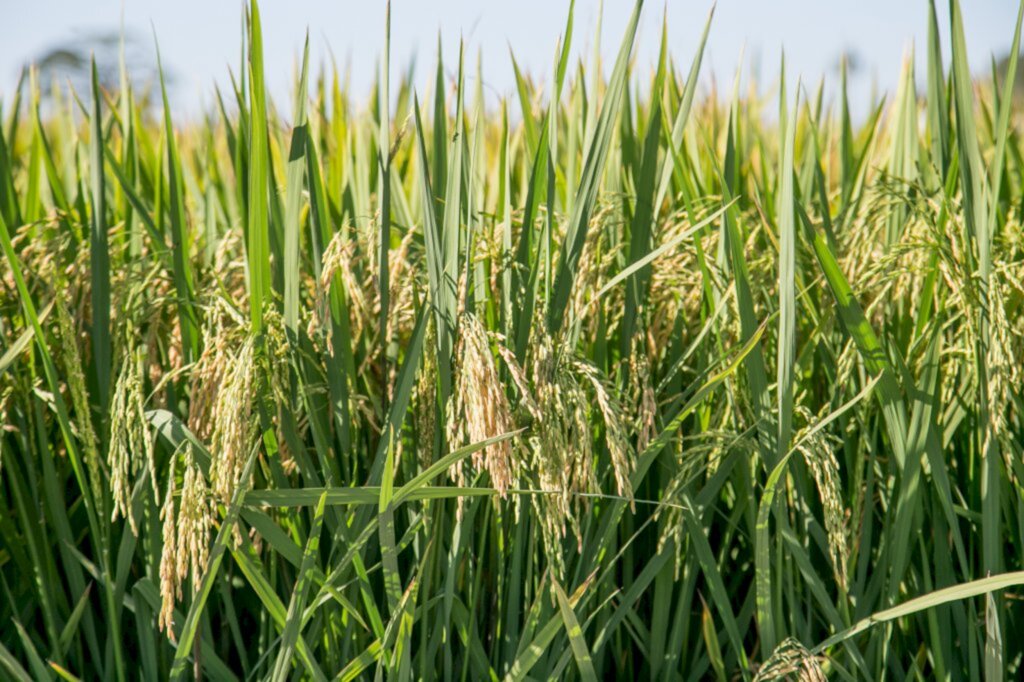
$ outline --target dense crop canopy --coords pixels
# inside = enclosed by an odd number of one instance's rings
[[[705,39],[680,69],[665,46],[647,77],[633,63],[642,0],[638,0],[610,69],[596,56],[573,65],[571,8],[550,82],[540,86],[517,67],[514,97],[489,104],[468,54],[438,68],[427,93],[391,69],[385,28],[379,77],[369,100],[352,96],[332,70],[316,76],[304,54],[292,103],[271,101],[265,86],[261,23],[255,0],[247,11],[244,61],[203,122],[183,124],[161,79],[143,98],[123,64],[119,87],[73,93],[58,90],[45,107],[31,70],[6,104],[0,132],[0,673],[2,679],[550,679],[996,679],[1024,675],[1024,450],[1024,145],[1016,78],[1020,15],[1006,72],[972,81],[959,4],[928,12],[927,48],[905,60],[899,89],[851,116],[844,69],[833,98],[791,78],[724,93],[698,88]],[[952,60],[944,59],[938,26],[948,22]]]

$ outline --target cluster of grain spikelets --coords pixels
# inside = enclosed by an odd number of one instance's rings
[[[894,198],[891,190],[883,181],[871,186],[871,192],[856,214],[844,216],[845,227],[835,236],[839,240],[844,240],[837,256],[844,272],[851,283],[858,282],[858,290],[873,281],[879,274],[875,266],[884,258],[893,257],[889,251],[890,247],[895,247],[896,243],[885,244],[885,233],[889,211],[898,199]]]
[[[217,396],[213,414],[212,451],[214,455],[210,470],[210,478],[214,491],[221,500],[228,501],[235,489],[244,466],[245,456],[255,436],[256,424],[253,415],[255,389],[255,346],[253,338],[247,338],[241,347],[231,353],[232,363],[225,375],[225,381],[217,390]]]
[[[565,534],[567,521],[581,542],[572,504],[576,494],[599,488],[595,474],[592,433],[588,417],[589,401],[583,387],[570,370],[570,366],[550,337],[543,334],[531,349],[530,378],[531,397],[522,399],[533,419],[529,439],[529,469],[536,476],[540,489],[548,493],[538,500],[548,546],[554,548]]]
[[[413,422],[415,433],[416,456],[421,467],[425,468],[429,466],[433,457],[435,432],[437,420],[438,384],[436,352],[422,352],[421,364],[413,390]],[[436,334],[433,316],[429,316],[426,325],[424,344],[424,349],[436,348]]]
[[[323,250],[319,279],[314,283],[315,295],[308,332],[311,337],[326,335],[328,349],[332,348],[329,302],[332,284],[339,278],[347,298],[350,330],[352,338],[376,337],[381,304],[380,298],[379,273],[374,242],[379,240],[374,229],[353,231],[342,229],[337,232]],[[410,250],[415,234],[415,230],[408,230],[397,248],[388,249],[390,295],[388,322],[389,334],[404,337],[410,333],[415,321],[414,297],[416,284],[415,267]]]
[[[706,238],[694,234],[689,244],[684,240],[678,247],[669,249],[656,258],[651,264],[651,276],[649,296],[644,306],[649,312],[647,327],[647,351],[656,358],[668,346],[678,319],[696,319],[703,301],[702,286],[703,275],[697,261],[695,248],[689,245],[700,238],[703,251],[713,253],[717,247],[718,232],[711,229]],[[677,238],[691,227],[692,221],[681,216],[672,216],[661,226],[660,239],[663,244]]]
[[[1007,476],[1018,485],[1022,484],[1017,473],[1019,468],[1012,460],[1019,451],[1019,445],[1013,441],[1011,422],[1019,420],[1020,414],[1011,417],[1013,411],[1019,409],[1019,402],[1016,398],[1024,381],[1024,368],[1020,365],[1024,354],[1024,320],[1015,310],[1024,297],[1024,260],[1010,238],[1006,243],[997,243],[1001,248],[997,251],[986,299],[989,328],[989,342],[986,349],[986,364],[989,373],[987,398],[992,414],[993,437],[997,440],[1005,460]],[[1022,228],[1015,214],[1007,218],[1006,234],[1019,235]]]
[[[518,468],[535,481],[544,494],[534,498],[552,560],[558,566],[562,565],[561,555],[556,549],[570,526],[578,541],[582,542],[576,519],[582,493],[598,491],[592,417],[596,410],[604,427],[605,439],[619,496],[632,500],[632,490],[629,477],[633,467],[631,446],[628,439],[624,408],[614,390],[592,364],[575,356],[570,349],[542,332],[538,332],[529,351],[529,361],[524,369],[509,350],[498,342],[498,350],[507,367],[519,398],[519,406],[530,421],[529,435],[519,452],[524,461]]]
[[[1018,404],[1013,398],[1015,388],[1024,383],[1024,370],[1019,362],[1024,355],[1024,321],[1013,310],[1024,297],[1024,262],[1015,250],[1012,239],[993,241],[992,271],[987,282],[982,282],[974,271],[968,243],[959,216],[953,216],[947,234],[948,247],[937,251],[939,257],[936,267],[949,292],[943,303],[943,318],[946,336],[942,375],[953,379],[944,382],[941,404],[952,404],[961,400],[967,391],[977,391],[982,380],[978,369],[984,365],[986,372],[986,401],[991,413],[991,429],[985,432],[985,448],[994,438],[1005,459],[1007,476],[1016,482],[1018,468],[1011,459],[1018,448],[1011,440],[1011,414]],[[1020,224],[1012,214],[1007,220],[1006,235],[1012,235],[1020,231]],[[988,337],[982,344],[981,320],[986,322]],[[979,364],[974,356],[979,348],[983,349],[983,363]]]
[[[996,276],[990,282],[988,299],[989,341],[986,351],[986,365],[988,369],[987,400],[992,417],[992,433],[986,434],[986,438],[994,438],[998,444],[1005,460],[1006,472],[1010,479],[1020,484],[1016,474],[1017,469],[1012,460],[1019,446],[1013,442],[1009,412],[1015,404],[1013,392],[1024,384],[1024,374],[1019,363],[1024,356],[1024,339],[1018,330],[1014,330],[1007,314],[1007,299],[1014,293],[1005,278]]]
[[[67,226],[67,221],[78,219],[55,211],[43,221],[21,225],[11,240],[18,252],[25,271],[56,291],[62,291],[67,306],[74,320],[89,320],[91,315],[89,295],[90,279],[89,249],[82,249]],[[3,258],[3,278],[9,291],[16,290],[7,260]]]
[[[288,385],[288,360],[290,353],[280,314],[275,310],[266,310],[264,317],[263,353],[257,351],[257,338],[249,332],[247,321],[230,301],[220,295],[209,296],[203,327],[203,353],[189,369],[190,408],[188,418],[189,429],[201,440],[210,444],[211,459],[207,476],[197,465],[192,443],[186,444],[180,501],[175,505],[175,479],[179,453],[173,457],[161,517],[163,524],[163,549],[160,568],[162,606],[159,618],[160,627],[172,637],[174,602],[182,598],[182,585],[190,577],[193,590],[197,589],[207,562],[216,500],[228,503],[241,481],[246,459],[257,436],[256,401],[261,394],[271,397],[279,410],[291,408]],[[280,453],[285,471],[291,470],[288,454],[283,448]],[[236,527],[236,542],[241,540]]]
[[[844,264],[849,264],[851,269],[856,269],[856,288],[865,298],[870,297],[866,304],[876,324],[881,324],[892,311],[888,308],[894,301],[906,307],[905,313],[917,315],[922,305],[930,303],[922,300],[919,292],[924,291],[924,283],[930,273],[930,259],[940,247],[934,225],[927,217],[912,217],[904,226],[901,233],[897,235],[896,240],[879,253],[868,252],[866,245],[872,240],[859,237],[851,244],[853,253],[844,260]]]
[[[179,375],[183,371],[184,357],[182,353],[176,292],[172,277],[159,260],[151,261],[139,256],[126,267],[119,268],[111,273],[111,334],[115,341],[114,357],[123,359],[125,355],[140,352],[143,356],[142,375],[151,381],[154,387]],[[163,391],[155,391],[151,398],[157,406],[166,398]]]
[[[179,453],[172,455],[166,495],[161,512],[163,543],[159,570],[160,578],[161,608],[158,621],[160,629],[174,640],[173,617],[175,602],[182,599],[182,585],[190,576],[193,592],[197,591],[208,561],[211,529],[213,522],[213,503],[202,472],[196,463],[192,444],[188,443],[185,448],[183,484],[178,507],[174,504],[176,471]]]
[[[625,243],[609,244],[608,234],[622,229],[622,224],[612,223],[616,215],[611,205],[601,206],[591,219],[579,264],[579,270],[567,311],[567,319],[582,318],[582,333],[590,339],[601,333],[599,324],[604,324],[604,334],[609,334],[620,322],[624,307],[622,301],[624,294],[620,286],[605,293],[602,300],[605,317],[599,321],[599,316],[585,313],[594,309],[589,305],[590,297],[601,288],[615,268],[624,248]]]
[[[827,677],[822,667],[821,658],[811,653],[803,644],[792,638],[786,638],[777,646],[768,659],[759,668],[753,682],[771,682],[777,680],[794,680],[798,682],[826,682]]]
[[[357,241],[348,236],[346,228],[337,232],[327,245],[323,253],[319,277],[315,283],[315,296],[306,332],[311,338],[320,340],[327,353],[333,356],[335,351],[334,326],[331,321],[330,303],[332,287],[337,286],[344,296],[348,312],[348,319],[340,322],[347,323],[351,338],[362,338],[363,333],[372,333],[376,323],[373,306],[370,300],[372,287],[358,277],[360,252]],[[355,423],[361,415],[365,423],[374,424],[375,418],[364,397],[353,394],[349,396],[349,411]],[[361,366],[360,371],[367,369]]]
[[[82,345],[77,329],[67,308],[64,296],[59,294],[60,298],[55,303],[59,354],[64,366],[68,390],[75,413],[74,429],[83,449],[93,499],[98,503],[103,497],[102,467],[98,437],[93,424],[86,383],[84,366],[79,349]]]
[[[131,487],[140,469],[139,455],[144,453],[155,491],[157,478],[153,440],[145,414],[143,388],[145,355],[141,348],[125,355],[115,386],[110,409],[110,440],[108,452],[108,464],[110,471],[110,485],[113,501],[112,522],[120,516],[128,519],[133,533],[138,534],[137,523],[130,504]]]
[[[397,338],[407,338],[411,335],[416,319],[415,300],[418,286],[417,269],[418,263],[413,254],[412,247],[417,231],[411,229],[406,231],[397,247],[393,247],[388,249],[389,278],[388,341]],[[381,307],[378,258],[379,250],[375,245],[374,252],[372,277],[364,285],[369,285],[372,295],[374,316],[379,316]],[[379,242],[379,228],[375,221],[373,233],[376,237],[375,241]],[[392,385],[395,377],[391,377]]]
[[[847,582],[847,567],[849,553],[846,531],[846,516],[840,484],[839,465],[834,453],[836,439],[828,436],[824,430],[815,430],[810,414],[804,407],[798,407],[796,412],[806,420],[809,425],[796,434],[794,449],[801,454],[815,483],[824,514],[824,524],[828,538],[829,554],[836,580],[845,589]]]
[[[260,383],[258,393],[264,390],[272,398],[278,413],[277,424],[281,423],[281,411],[287,409],[294,413],[297,409],[295,405],[296,397],[293,393],[290,378],[292,351],[285,329],[283,317],[277,308],[268,308],[264,313],[263,352],[258,355],[257,362],[258,379]],[[277,433],[283,458],[287,459],[286,464],[291,464],[282,433]]]
[[[631,449],[622,418],[625,412],[624,408],[613,392],[612,388],[599,373],[597,369],[592,363],[577,358],[572,361],[572,366],[576,371],[578,377],[589,383],[593,398],[596,403],[604,424],[607,447],[610,457],[618,495],[632,499],[632,487],[629,476],[632,470]]]
[[[161,276],[159,267],[150,267],[147,271],[140,268],[122,268],[114,275],[112,310],[118,311],[112,318],[115,338],[120,341],[115,347],[114,358],[121,357],[120,367],[116,374],[109,415],[109,442],[107,456],[113,505],[112,521],[120,517],[128,520],[133,533],[139,534],[131,503],[132,487],[145,463],[148,469],[155,501],[160,499],[153,435],[146,414],[145,382],[148,373],[155,385],[179,368],[172,367],[167,375],[160,363],[151,361],[152,356],[159,357],[156,335],[161,328],[171,301],[167,288],[170,284],[166,277]],[[148,329],[148,341],[142,338],[141,329]],[[174,360],[180,363],[181,353],[175,353]]]
[[[209,442],[213,434],[217,403],[220,390],[233,370],[234,350],[241,345],[245,337],[245,319],[229,302],[220,297],[214,296],[206,307],[202,337],[202,353],[189,371],[189,390],[190,402],[187,426],[202,441]]]
[[[455,350],[456,370],[452,397],[446,409],[447,437],[451,446],[479,442],[513,430],[512,413],[490,346],[486,331],[475,314],[463,314],[459,327],[460,333]],[[510,441],[506,440],[486,446],[472,455],[473,465],[488,472],[492,484],[502,497],[510,487],[514,487],[517,479]],[[452,465],[451,476],[461,485],[467,484],[462,460]]]
[[[204,442],[210,443],[213,456],[210,469],[210,481],[216,496],[225,502],[229,500],[236,486],[247,455],[256,433],[256,425],[253,416],[257,377],[254,339],[247,332],[244,319],[223,299],[215,297],[208,309],[203,332],[203,351],[190,373],[190,393],[191,399],[188,424],[191,431]]]
[[[233,303],[243,309],[248,300],[248,288],[246,276],[246,266],[244,246],[244,235],[241,229],[233,226],[227,229],[215,246],[213,261],[211,265],[211,275],[216,281],[217,287],[225,291]]]
[[[55,214],[43,221],[22,225],[12,240],[20,252],[27,271],[35,275],[53,291],[55,326],[55,359],[62,368],[69,401],[74,413],[71,427],[81,447],[86,466],[89,485],[94,501],[98,504],[104,499],[104,464],[100,452],[100,441],[93,421],[82,351],[90,346],[81,325],[91,317],[88,292],[90,272],[88,249],[76,249],[70,234],[62,223],[63,217]],[[12,268],[5,257],[3,269],[0,274],[8,291],[15,291]]]
[[[929,291],[929,279],[935,277],[944,298],[941,309],[944,322],[954,318],[957,311],[962,311],[969,318],[981,303],[973,269],[974,258],[960,209],[944,197],[927,195],[920,188],[913,201],[905,197],[892,198],[891,181],[879,181],[874,200],[864,211],[864,216],[850,225],[847,252],[841,259],[843,269],[848,273],[859,298],[865,302],[866,311],[876,328],[884,328],[895,314],[919,318],[927,306],[936,306],[935,300],[921,294]],[[894,208],[908,211],[907,219],[888,244],[882,242],[888,214]],[[968,318],[963,323],[972,324]]]
[[[367,327],[372,327],[372,310],[365,289],[358,280],[356,272],[356,259],[360,251],[357,247],[357,242],[348,235],[347,230],[342,229],[337,232],[326,246],[321,258],[322,265],[316,291],[316,298],[313,317],[310,322],[309,336],[315,336],[321,329],[327,336],[327,348],[333,348],[333,339],[331,335],[330,315],[328,304],[332,285],[336,277],[340,278],[347,296],[352,337],[359,338]]]

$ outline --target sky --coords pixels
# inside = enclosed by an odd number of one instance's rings
[[[914,44],[921,58],[919,77],[924,75],[928,6],[926,0],[718,0],[701,77],[706,85],[714,77],[723,85],[731,83],[742,53],[747,72],[755,63],[765,84],[777,79],[781,47],[786,46],[787,78],[817,85],[818,79],[837,80],[836,66],[843,51],[854,54],[860,67],[850,80],[853,105],[863,109],[874,84],[881,93],[895,90],[904,53]],[[228,84],[229,68],[239,64],[242,1],[233,0],[0,0],[0,100],[10,102],[21,66],[52,48],[92,33],[117,31],[122,22],[152,52],[154,31],[165,65],[176,77],[172,96],[176,116],[193,117],[212,107],[215,84]],[[415,59],[418,88],[426,90],[433,71],[439,31],[446,65],[454,65],[461,36],[471,57],[481,54],[486,91],[491,99],[514,94],[514,76],[508,53],[510,47],[520,65],[544,83],[550,80],[557,41],[564,28],[569,0],[392,0],[392,72],[404,71]],[[281,107],[288,110],[294,71],[308,27],[313,64],[331,61],[349,67],[355,92],[369,92],[383,43],[385,7],[383,0],[261,0],[268,88]],[[656,61],[662,13],[667,12],[669,49],[684,72],[692,58],[712,0],[646,0],[636,50],[638,68],[648,70]],[[986,72],[991,54],[1004,55],[1011,43],[1018,4],[1012,0],[963,0],[969,64],[977,72]],[[614,60],[633,0],[604,0],[601,49],[609,64]],[[592,54],[600,0],[577,0],[572,48],[577,55]],[[948,49],[946,0],[937,0],[944,47]]]

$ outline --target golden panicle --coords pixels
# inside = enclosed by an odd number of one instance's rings
[[[824,522],[829,542],[829,553],[837,581],[843,586],[847,585],[847,566],[849,551],[846,536],[846,511],[843,505],[839,474],[839,465],[834,452],[834,443],[821,431],[814,432],[809,428],[797,435],[795,449],[801,453],[815,482],[824,513]],[[806,417],[806,410],[798,408]]]
[[[393,339],[411,333],[416,321],[416,308],[415,301],[418,294],[418,287],[415,268],[415,261],[410,260],[410,248],[418,231],[409,229],[397,247],[389,250],[389,268],[390,298],[388,320],[387,339],[379,346],[384,347]],[[392,364],[392,375],[389,379],[389,386],[393,385],[397,372],[397,365]],[[375,302],[375,309],[379,315],[380,301]],[[374,290],[379,298],[379,290],[376,286]]]
[[[231,365],[224,375],[224,382],[217,391],[211,440],[213,457],[210,469],[210,478],[214,493],[223,502],[229,501],[239,481],[250,445],[255,435],[253,412],[253,399],[256,373],[255,362],[255,346],[253,338],[248,338],[237,352],[229,354]]]
[[[204,476],[195,461],[193,444],[189,443],[185,451],[185,469],[177,525],[178,536],[176,544],[178,551],[176,567],[179,584],[191,573],[193,591],[197,590],[204,574],[209,555],[210,533],[212,525],[212,505]]]
[[[579,263],[579,271],[572,290],[569,309],[571,316],[584,316],[587,321],[585,325],[588,334],[597,334],[597,316],[585,314],[594,307],[589,306],[590,297],[601,288],[623,248],[622,244],[609,244],[606,236],[608,224],[613,217],[613,205],[607,204],[600,207],[590,219],[590,224]],[[617,325],[622,313],[623,308],[621,304],[622,288],[618,287],[605,293],[603,298],[605,315],[604,324],[610,329]]]
[[[986,364],[988,369],[987,398],[991,416],[991,427],[986,429],[985,438],[994,440],[998,445],[1005,461],[1007,475],[1017,482],[1016,467],[1011,460],[1017,450],[1008,416],[1007,406],[1013,403],[1012,388],[1021,386],[1024,381],[1019,360],[1014,362],[1013,358],[1021,358],[1020,349],[1014,350],[1014,339],[1021,339],[1020,335],[1014,333],[1006,314],[1006,300],[1011,293],[1009,285],[994,277],[989,286],[988,310],[990,336],[986,352]]]
[[[296,404],[298,399],[292,394],[291,373],[292,351],[285,329],[284,320],[280,312],[275,308],[269,308],[264,314],[265,333],[264,338],[265,345],[260,366],[262,370],[258,378],[262,385],[268,388],[273,397],[277,412],[275,423],[279,426],[283,423],[282,412],[287,411],[292,414],[301,414],[301,408]],[[277,434],[278,452],[284,472],[291,473],[296,467],[295,460],[282,431],[278,427]]]
[[[632,469],[629,444],[622,419],[624,409],[614,396],[611,389],[599,374],[597,369],[593,364],[577,359],[572,365],[590,385],[597,405],[605,426],[606,440],[619,495],[631,499],[633,492],[629,477]]]
[[[461,319],[459,342],[456,349],[457,371],[452,400],[448,407],[447,427],[449,443],[476,443],[508,432],[514,429],[509,403],[498,374],[496,365],[484,327],[473,314],[465,314]],[[502,496],[516,483],[510,444],[507,440],[484,447],[472,455],[474,467],[488,471],[492,484]],[[461,482],[465,481],[461,461],[453,465],[453,477]]]
[[[216,496],[223,501],[229,500],[237,482],[254,433],[253,398],[257,373],[254,339],[249,335],[244,318],[224,299],[215,296],[209,306],[203,333],[203,352],[192,370],[190,388],[189,428],[201,441],[210,443],[213,455],[209,475],[210,483]],[[276,333],[267,332],[276,340]]]
[[[531,350],[530,372],[534,398],[540,418],[532,424],[529,437],[530,467],[541,489],[546,493],[538,503],[542,509],[542,517],[551,559],[561,566],[561,555],[555,549],[558,545],[557,540],[565,536],[567,522],[576,536],[578,544],[582,542],[572,505],[573,501],[579,502],[579,493],[597,489],[592,436],[589,418],[589,399],[570,363],[565,360],[566,349],[559,347],[550,336],[540,334]]]
[[[755,682],[769,682],[779,680],[794,680],[798,682],[827,682],[827,677],[822,667],[820,657],[814,655],[798,641],[792,638],[787,638],[779,644],[765,663],[760,666],[754,679]]]
[[[178,453],[172,456],[165,499],[160,514],[163,542],[160,563],[160,580],[161,608],[158,621],[161,630],[167,632],[173,641],[173,617],[175,602],[182,600],[182,586],[190,579],[193,592],[197,590],[205,572],[209,557],[209,550],[213,517],[213,502],[203,474],[195,460],[194,445],[188,441],[184,453],[184,472],[179,503],[175,506],[175,481],[178,457]]]
[[[499,335],[495,334],[499,354],[506,366],[518,393],[521,405],[534,420],[540,420],[542,416],[539,407],[534,399],[527,374],[505,343],[505,339]]]
[[[698,315],[703,301],[704,283],[704,273],[697,263],[696,249],[690,244],[700,242],[705,253],[715,253],[719,231],[711,230],[702,236],[698,234],[689,239],[684,238],[679,247],[666,250],[651,263],[651,277],[646,308],[650,311],[648,325],[648,347],[650,352],[660,354],[668,345],[678,319],[691,319]],[[694,224],[683,210],[679,214],[667,216],[664,222],[658,226],[658,240],[662,243],[680,239]],[[712,269],[716,265],[712,261],[703,264],[713,278],[716,274]]]
[[[178,556],[176,518],[174,505],[176,456],[172,456],[166,494],[160,514],[163,540],[159,570],[160,580],[161,607],[158,620],[159,627],[174,641],[173,618],[175,601],[182,598],[181,587],[177,572]]]
[[[327,349],[332,348],[331,327],[328,323],[330,316],[328,306],[331,287],[336,277],[340,276],[347,297],[352,325],[352,336],[356,338],[360,337],[365,327],[372,324],[374,316],[362,284],[358,281],[353,264],[356,254],[357,242],[348,235],[346,230],[338,230],[325,248],[321,258],[322,264],[317,290],[317,299],[312,320],[310,324],[311,329],[324,329],[327,335]]]
[[[155,495],[160,497],[156,486],[155,457],[152,439],[145,413],[142,377],[142,358],[140,352],[136,357],[129,353],[124,360],[116,382],[111,405],[110,428],[110,442],[108,452],[108,465],[110,472],[110,484],[113,501],[112,522],[119,516],[128,519],[133,533],[138,534],[136,520],[132,513],[130,502],[132,482],[140,469],[140,458],[144,458],[151,471]]]
[[[214,296],[208,308],[203,329],[202,353],[191,369],[190,378],[188,425],[190,429],[201,441],[208,442],[212,437],[216,415],[218,396],[234,367],[235,361],[235,349],[243,342],[245,334],[245,322],[229,303],[219,296]]]

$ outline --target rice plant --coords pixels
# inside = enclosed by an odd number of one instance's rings
[[[517,91],[496,105],[486,102],[472,54],[437,68],[426,92],[389,62],[388,17],[382,25],[380,71],[370,94],[351,92],[334,69],[313,76],[306,46],[290,103],[267,98],[259,7],[246,9],[244,58],[204,119],[184,125],[162,82],[145,96],[122,63],[120,87],[77,92],[56,88],[47,107],[32,69],[4,100],[0,139],[0,673],[2,679],[321,679],[1002,680],[1024,675],[1024,370],[1024,144],[1015,90],[1022,3],[1005,74],[972,78],[959,1],[923,7],[929,41],[906,57],[898,90],[851,116],[844,69],[833,96],[781,69],[780,80],[721,90],[698,87],[708,22],[697,51],[677,64],[664,39],[653,69],[632,58],[643,1],[637,0],[613,65],[596,55],[572,63],[572,4],[550,75],[537,81],[515,67]]]

